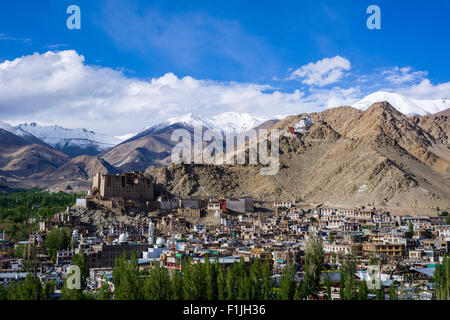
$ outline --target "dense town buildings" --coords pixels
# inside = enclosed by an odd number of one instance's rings
[[[13,247],[20,245],[28,246],[32,243],[44,254],[46,234],[55,227],[66,227],[72,230],[71,248],[56,251],[56,260],[54,264],[43,254],[35,261],[43,278],[63,276],[66,267],[71,264],[73,255],[82,252],[91,271],[90,289],[96,291],[104,274],[111,280],[112,269],[117,258],[125,252],[128,260],[135,253],[140,268],[147,268],[154,262],[168,269],[170,273],[180,270],[182,262],[189,258],[194,263],[203,263],[207,256],[225,267],[241,259],[250,264],[256,259],[269,262],[275,280],[289,263],[297,265],[297,279],[302,279],[306,244],[311,237],[321,240],[326,265],[338,272],[346,256],[354,256],[358,262],[357,279],[364,279],[366,271],[372,260],[382,261],[381,273],[387,286],[394,278],[399,288],[412,285],[405,280],[412,274],[419,292],[422,284],[430,283],[435,264],[440,262],[450,249],[450,227],[443,216],[422,216],[392,215],[386,211],[371,207],[361,208],[342,208],[302,204],[292,201],[260,202],[247,197],[234,199],[226,198],[203,199],[165,194],[155,197],[153,181],[138,172],[119,175],[96,175],[89,193],[83,201],[77,201],[75,206],[57,214],[51,220],[41,221],[39,230],[30,235],[29,241],[14,244],[0,237],[0,251],[4,254]],[[19,266],[21,259],[9,260],[3,258],[0,280],[5,286],[13,279],[25,279]],[[134,211],[117,211],[113,203],[127,203]],[[98,215],[111,219],[98,219]]]

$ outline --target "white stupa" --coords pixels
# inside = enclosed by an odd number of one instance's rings
[[[149,245],[153,245],[154,241],[154,226],[152,222],[153,221],[150,221],[149,226],[149,234],[148,241]]]
[[[119,243],[127,243],[127,237],[125,233],[121,233],[123,234],[120,234],[119,239]]]
[[[74,229],[72,233],[72,238],[75,240],[73,241],[78,241],[79,237],[79,231],[76,229]]]
[[[165,245],[165,241],[164,238],[160,237],[158,237],[156,241],[156,246],[159,247],[163,247]]]

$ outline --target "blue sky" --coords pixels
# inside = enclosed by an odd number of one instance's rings
[[[21,69],[8,68],[9,73],[3,76],[25,86],[38,77],[40,73],[27,74],[26,70],[34,70],[31,64],[48,65],[48,70],[38,69],[44,80],[54,84],[46,76],[57,63],[43,56],[46,52],[76,52],[60,60],[73,62],[74,69],[93,79],[92,86],[99,86],[88,96],[75,93],[83,89],[73,82],[72,86],[53,88],[39,96],[37,89],[21,100],[12,94],[0,100],[0,117],[13,123],[32,120],[51,123],[62,123],[68,126],[82,126],[85,121],[97,123],[100,116],[93,111],[83,119],[64,116],[69,109],[72,115],[77,106],[95,105],[115,110],[131,108],[134,112],[150,112],[152,117],[135,117],[144,126],[187,111],[208,114],[215,110],[259,113],[258,107],[264,116],[301,111],[314,104],[318,109],[353,100],[380,89],[397,91],[414,98],[439,99],[449,91],[450,57],[450,2],[446,0],[417,1],[345,0],[263,1],[226,0],[205,1],[73,0],[32,1],[16,0],[4,3],[0,12],[0,64],[22,57],[38,56]],[[81,7],[82,30],[67,30],[66,25],[66,9],[71,3]],[[381,30],[370,30],[366,27],[367,7],[376,3],[381,9]],[[104,92],[115,85],[128,92],[137,85],[141,94],[144,87],[150,90],[139,100],[134,100],[135,96],[118,97],[117,90],[99,97],[98,92]],[[233,94],[251,96],[258,91],[251,103],[233,105]],[[206,86],[211,94],[205,96],[195,91],[185,92],[186,82],[192,78],[186,87]],[[167,85],[180,94],[180,100],[168,99],[161,90]],[[278,103],[280,108],[264,109],[263,103]],[[157,99],[152,93],[154,82],[159,80]],[[271,95],[275,91],[284,94],[281,101]],[[118,132],[124,134],[132,129],[125,126]],[[193,101],[185,104],[186,96],[193,96]],[[106,122],[98,129],[109,131]],[[12,112],[10,106],[21,107]],[[127,106],[120,105],[125,98]],[[33,105],[33,101],[39,101],[39,106]],[[167,95],[175,95],[170,89]],[[222,100],[218,104],[213,97]],[[222,103],[229,98],[231,103]],[[259,99],[268,101],[255,103]]]

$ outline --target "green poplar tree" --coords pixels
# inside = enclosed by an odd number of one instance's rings
[[[358,291],[359,300],[367,300],[368,296],[368,289],[366,280],[362,280],[360,283],[359,292]]]
[[[394,283],[395,282],[392,282],[389,288],[389,300],[398,300],[398,296],[396,291],[396,287]]]
[[[178,270],[173,273],[171,281],[172,283],[172,288],[173,300],[183,300],[183,279],[180,272]]]
[[[252,300],[260,300],[263,298],[262,287],[262,282],[261,265],[260,261],[257,257],[253,262],[250,268],[250,284],[251,286],[250,291],[251,289],[250,298]]]
[[[206,295],[208,300],[216,300],[217,298],[217,280],[216,269],[215,265],[210,263],[210,259],[207,255],[205,258],[205,264],[204,268],[206,269]]]
[[[324,254],[323,250],[322,241],[318,238],[311,236],[309,236],[305,252],[305,259],[304,270],[308,280],[307,282],[308,294],[314,293],[316,291],[320,289],[321,274],[324,267]]]
[[[225,300],[227,296],[226,285],[225,274],[225,270],[224,272],[218,262],[217,265],[217,288],[218,286],[217,290],[218,300]]]
[[[142,300],[142,292],[140,282],[140,273],[138,268],[137,259],[136,253],[133,251],[130,262],[128,262],[125,250],[122,255],[116,259],[115,266],[113,270],[114,298],[118,300]]]
[[[268,262],[264,262],[262,265],[261,274],[262,282],[261,280],[262,298],[264,300],[269,300],[271,299],[272,287],[272,273],[271,268]]]
[[[111,300],[112,298],[111,286],[110,285],[106,279],[102,279],[101,286],[98,291],[97,294],[97,300]]]
[[[282,272],[280,279],[280,292],[279,296],[281,300],[290,300],[293,298],[295,291],[296,286],[295,283],[295,266],[292,264],[288,264],[290,265],[285,266]]]

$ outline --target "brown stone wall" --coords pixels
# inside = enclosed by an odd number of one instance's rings
[[[123,197],[124,199],[144,202],[154,200],[154,193],[152,180],[141,175],[135,174],[122,174],[120,175],[103,175],[95,177],[93,187],[99,186],[100,195],[102,198]]]

